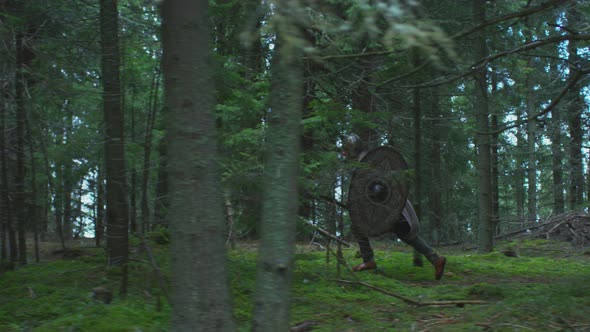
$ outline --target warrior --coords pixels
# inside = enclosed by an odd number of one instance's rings
[[[402,174],[407,168],[405,161],[399,152],[391,147],[381,147],[371,150],[366,147],[358,135],[352,134],[347,137],[343,145],[343,155],[350,160],[356,159],[363,166],[368,165],[368,167],[359,167],[354,171],[348,193],[348,201],[349,211],[352,223],[351,230],[358,243],[363,263],[353,267],[353,271],[373,270],[377,268],[372,248],[368,236],[378,236],[386,233],[392,232],[405,243],[413,247],[416,251],[425,256],[435,269],[435,279],[440,280],[443,275],[446,263],[446,258],[437,254],[434,249],[425,242],[419,234],[420,223],[412,205],[407,198],[408,192],[407,182]]]

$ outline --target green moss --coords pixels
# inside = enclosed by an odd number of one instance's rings
[[[486,283],[481,283],[469,287],[467,292],[470,297],[474,297],[478,299],[487,300],[500,300],[505,297],[504,291],[500,286]]]
[[[534,240],[517,246],[532,250],[518,258],[507,257],[498,252],[485,255],[447,252],[447,273],[441,282],[433,280],[433,267],[427,264],[422,268],[412,266],[412,254],[407,247],[394,244],[377,246],[376,255],[380,273],[369,271],[352,274],[344,267],[337,274],[336,261],[332,256],[327,262],[325,252],[313,251],[304,246],[298,248],[292,288],[292,325],[306,321],[315,322],[314,331],[434,330],[439,331],[475,331],[484,329],[479,324],[492,324],[498,331],[516,326],[537,331],[568,330],[567,322],[590,325],[587,313],[590,306],[590,284],[587,277],[590,273],[590,258],[582,253],[545,257],[532,249],[556,244]],[[120,271],[116,269],[106,270],[103,250],[86,250],[79,258],[30,265],[4,274],[0,279],[0,331],[167,331],[170,309],[163,298],[162,311],[157,310],[158,283],[149,264],[133,260],[129,266],[129,294],[123,298],[117,294]],[[252,302],[256,281],[256,246],[245,246],[229,252],[230,283],[233,296],[234,315],[240,331],[249,331],[253,311]],[[360,285],[345,284],[337,281],[343,279],[354,281],[358,279],[384,290],[422,302],[438,301],[487,300],[487,305],[443,306],[414,307],[396,298]],[[99,285],[114,290],[114,300],[109,306],[91,299],[91,289]],[[167,246],[154,246],[156,258],[165,275],[169,277]],[[343,255],[349,265],[356,264],[355,249],[345,249]]]

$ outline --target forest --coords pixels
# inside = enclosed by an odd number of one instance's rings
[[[590,130],[590,1],[556,0],[193,0],[0,0],[0,331],[590,331]],[[446,270],[397,232],[371,237],[378,266],[354,273],[366,254],[353,224],[357,222],[352,187],[365,158],[347,158],[351,136],[368,152],[386,146],[399,153],[404,182],[386,183],[388,197],[398,195],[412,204],[420,224],[418,237],[446,258]],[[401,219],[403,207],[396,207],[390,218]]]

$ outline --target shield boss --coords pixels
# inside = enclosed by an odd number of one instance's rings
[[[354,171],[350,184],[348,194],[348,206],[352,223],[367,236],[376,236],[393,231],[393,225],[399,221],[407,198],[409,189],[407,173],[407,165],[400,153],[392,147],[384,146],[369,151],[361,160],[364,166]]]

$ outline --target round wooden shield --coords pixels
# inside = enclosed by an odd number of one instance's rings
[[[398,151],[392,147],[384,146],[369,151],[361,160],[363,166],[354,171],[348,191],[348,203],[349,213],[352,223],[367,236],[376,236],[393,231],[393,225],[399,221],[409,192],[407,165],[404,159]]]

